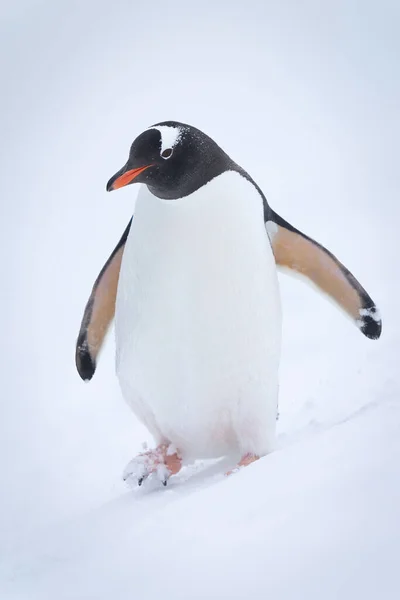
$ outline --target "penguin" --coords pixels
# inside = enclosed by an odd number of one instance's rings
[[[326,248],[291,225],[271,209],[262,190],[247,172],[230,158],[216,142],[196,127],[173,121],[165,121],[149,127],[133,141],[126,164],[107,182],[107,192],[136,183],[140,184],[134,214],[117,245],[97,277],[85,309],[76,345],[76,367],[83,381],[94,376],[100,351],[110,324],[115,315],[116,371],[124,399],[155,439],[155,448],[141,453],[127,465],[123,477],[128,483],[141,485],[151,474],[164,484],[187,462],[202,458],[235,457],[236,470],[248,465],[272,451],[274,447],[278,400],[278,379],[281,339],[281,308],[276,266],[301,275],[337,304],[347,314],[366,337],[377,340],[381,333],[381,320],[375,303],[349,270]]]

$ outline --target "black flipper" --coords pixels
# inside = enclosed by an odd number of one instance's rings
[[[132,217],[120,240],[100,272],[93,286],[91,294],[85,308],[77,341],[75,359],[78,372],[83,380],[90,380],[93,376],[96,369],[96,360],[115,312],[115,304],[120,270],[123,253],[132,222]]]
[[[277,265],[294,271],[307,278],[332,299],[350,316],[363,334],[370,339],[378,339],[381,334],[382,324],[377,307],[366,291],[348,269],[330,252],[320,244],[299,231],[270,209],[266,223]]]

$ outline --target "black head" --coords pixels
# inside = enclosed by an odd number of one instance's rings
[[[145,183],[154,195],[166,199],[177,199],[190,194],[218,175],[228,170],[235,168],[235,164],[215,142],[201,131],[188,125],[172,121],[167,121],[155,125],[147,129],[136,138],[131,147],[127,163],[109,181],[107,185],[107,191],[111,191],[132,183]]]

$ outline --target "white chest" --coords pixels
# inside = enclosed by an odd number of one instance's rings
[[[254,186],[237,173],[227,172],[215,179],[192,195],[179,200],[161,201],[142,186],[137,200],[135,216],[125,249],[118,290],[116,314],[117,370],[125,398],[155,435],[195,450],[207,446],[223,447],[231,445],[236,434],[234,423],[239,413],[251,420],[261,416],[264,404],[272,404],[275,419],[276,393],[271,394],[271,388],[276,388],[280,346],[281,317],[275,263],[264,225],[262,200]]]

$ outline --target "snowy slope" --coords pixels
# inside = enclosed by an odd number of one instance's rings
[[[399,278],[399,117],[398,40],[399,8],[393,3],[357,3],[279,2],[255,2],[152,3],[152,10],[127,0],[87,2],[16,1],[3,7],[0,42],[4,89],[0,99],[2,159],[1,239],[4,283],[0,301],[2,319],[0,431],[0,599],[20,600],[130,598],[268,598],[330,598],[397,599],[400,595],[398,560],[400,554],[399,463],[400,441],[399,368],[400,328],[398,316]],[[384,329],[380,341],[370,342],[330,304],[300,282],[281,276],[284,323],[278,451],[231,478],[223,478],[224,464],[205,464],[186,469],[167,487],[127,491],[120,477],[124,466],[150,437],[124,404],[115,377],[113,336],[109,340],[93,382],[85,386],[74,368],[74,345],[82,312],[94,278],[128,222],[134,201],[134,187],[107,196],[104,184],[125,159],[130,142],[146,125],[169,118],[191,123],[209,133],[256,179],[279,214],[332,250],[361,281],[381,309]]]
[[[396,475],[400,458],[400,413],[396,397],[364,409],[328,431],[309,436],[304,442],[282,449],[234,477],[226,479],[215,473],[215,467],[182,475],[165,490],[159,488],[124,494],[54,528],[34,539],[28,555],[18,556],[6,567],[2,589],[4,598],[68,599],[73,598],[154,598],[160,595],[167,598],[264,598],[271,594],[276,598],[398,598],[400,581],[398,572],[400,484]]]

